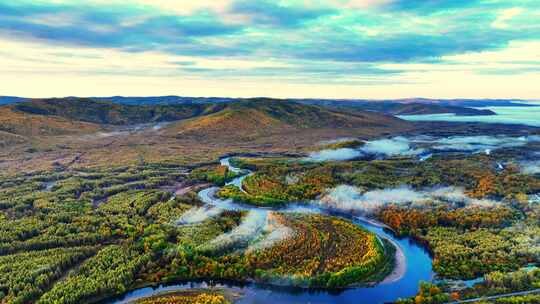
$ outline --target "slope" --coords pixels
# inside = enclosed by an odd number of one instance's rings
[[[7,135],[21,137],[41,137],[46,136],[69,135],[98,132],[102,128],[97,124],[73,120],[61,117],[26,113],[14,110],[11,106],[0,107],[0,130],[7,138]]]
[[[56,116],[74,120],[82,121],[100,124],[121,125],[130,125],[150,123],[179,120],[197,116],[219,109],[218,105],[185,104],[167,105],[126,105],[105,101],[97,101],[89,99],[71,98],[62,98],[60,99],[45,99],[19,103],[9,106],[14,111],[31,114],[47,116]]]
[[[197,137],[203,139],[225,138],[241,140],[272,135],[291,135],[301,133],[328,131],[335,131],[339,133],[346,131],[351,135],[366,136],[371,136],[411,127],[411,123],[383,114],[357,110],[352,113],[293,102],[264,99],[251,100],[233,103],[227,105],[220,111],[207,115],[183,121],[170,126],[167,130],[168,134],[178,137]]]
[[[338,100],[305,100],[301,103],[317,105],[333,108],[344,109],[356,109],[374,111],[394,115],[408,115],[431,114],[437,114],[450,113],[458,115],[496,115],[493,111],[486,109],[477,109],[468,107],[445,104],[416,102],[407,102],[400,100],[392,101],[388,101]]]

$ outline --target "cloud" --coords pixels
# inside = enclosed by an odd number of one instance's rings
[[[531,142],[540,142],[540,136],[524,136],[520,137],[498,136],[455,136],[436,140],[433,149],[440,150],[465,151],[476,152],[486,151],[488,153],[493,150],[502,148],[521,147],[526,145]]]
[[[503,148],[522,147],[530,143],[540,142],[540,136],[533,135],[516,137],[506,136],[495,136],[482,135],[478,136],[454,136],[441,138],[427,137],[415,137],[411,138],[401,137],[397,137],[377,140],[368,142],[360,149],[363,153],[370,154],[376,154],[388,156],[396,156],[400,155],[407,156],[415,156],[423,154],[430,155],[426,152],[449,151],[476,152],[484,152],[489,153],[494,150]]]
[[[241,223],[229,232],[220,235],[200,247],[201,250],[217,253],[221,253],[225,251],[244,248],[249,252],[270,248],[275,244],[289,238],[294,237],[295,233],[293,229],[284,225],[281,220],[281,216],[269,211],[263,210],[251,209],[242,219]]]
[[[331,161],[341,161],[353,159],[362,156],[361,152],[357,150],[349,148],[342,148],[340,149],[336,149],[332,150],[332,149],[323,150],[315,152],[311,152],[305,160],[308,161],[318,162]]]
[[[432,201],[438,201],[448,203],[456,207],[492,207],[498,205],[500,202],[486,199],[474,199],[466,195],[464,189],[460,187],[442,187],[419,190],[415,190],[408,186],[403,186],[377,190],[373,190],[362,193],[359,188],[347,185],[341,185],[327,191],[321,198],[313,203],[322,207],[334,209],[347,212],[354,211],[364,213],[372,213],[388,205],[404,205],[421,206]]]
[[[398,62],[436,58],[445,55],[504,48],[511,40],[539,37],[540,29],[531,25],[525,28],[486,29],[493,21],[492,15],[499,12],[506,21],[510,18],[519,19],[522,15],[516,13],[517,8],[507,8],[501,5],[494,5],[490,14],[478,9],[476,1],[390,1],[267,1],[226,1],[219,4],[203,1],[199,4],[181,5],[174,1],[162,0],[155,3],[140,0],[144,5],[131,5],[126,1],[114,1],[108,4],[103,2],[85,1],[76,5],[67,1],[55,1],[8,3],[0,4],[0,31],[7,35],[49,40],[72,44],[99,47],[118,47],[137,52],[153,49],[178,54],[195,54],[210,56],[233,54],[237,56],[266,54],[270,57],[357,62],[393,61]],[[445,11],[449,9],[472,10],[470,14],[441,14],[435,21],[421,15],[427,8]],[[394,10],[406,10],[419,16],[405,20],[397,19]],[[249,16],[231,23],[227,20],[239,15]],[[386,11],[388,13],[378,15],[365,10]],[[359,10],[348,10],[347,7],[364,7]],[[522,18],[533,18],[527,14]],[[426,23],[431,27],[426,30]]]
[[[537,67],[529,63],[514,67],[495,65],[485,55],[487,51],[502,52],[515,43],[533,43],[540,40],[540,26],[537,21],[540,4],[534,1],[484,1],[328,0],[290,0],[268,1],[225,0],[221,1],[127,0],[47,0],[37,1],[21,0],[0,2],[0,39],[3,46],[8,42],[35,43],[21,54],[0,50],[3,61],[2,72],[7,94],[25,94],[27,82],[40,83],[54,75],[56,85],[45,83],[31,92],[36,95],[103,95],[126,94],[153,95],[177,94],[180,86],[186,95],[233,95],[249,96],[354,98],[359,96],[381,98],[423,94],[432,97],[463,95],[505,95],[536,96]],[[98,58],[82,66],[48,53],[43,45],[53,48],[70,47],[74,58],[82,62],[87,50],[94,50]],[[169,65],[163,67],[162,60],[137,62],[137,58],[160,54]],[[525,61],[529,58],[512,49],[504,58]],[[489,63],[471,63],[470,54],[485,58]],[[447,56],[462,56],[457,65],[449,66]],[[231,64],[233,60],[259,64],[250,67]],[[528,56],[536,56],[538,47],[531,45]],[[118,57],[130,58],[129,63],[117,64]],[[119,56],[109,57],[113,52],[123,53]],[[421,70],[415,67],[419,62],[424,64]]]
[[[250,241],[254,240],[263,233],[268,221],[268,211],[252,210],[244,217],[239,225],[229,232],[218,236],[207,244],[203,245],[202,249],[214,252],[221,252],[235,248],[239,248],[246,247]]]
[[[195,207],[185,212],[176,222],[177,225],[183,225],[200,223],[206,220],[216,216],[222,213],[223,209],[207,206],[202,207]]]
[[[491,207],[495,206],[499,204],[499,202],[487,199],[478,199],[472,198],[466,195],[464,188],[460,187],[442,187],[438,188],[427,190],[427,195],[431,196],[433,199],[437,199],[442,201],[460,205],[465,206],[487,207]]]
[[[482,152],[489,154],[495,150],[505,148],[523,147],[530,143],[536,142],[540,142],[540,136],[533,135],[529,136],[514,137],[506,136],[486,136],[455,136],[443,138],[425,137],[427,136],[408,138],[399,136],[391,138],[385,138],[376,140],[368,141],[361,147],[357,149],[347,148],[322,150],[317,152],[313,152],[303,160],[316,162],[333,161],[343,161],[373,155],[380,157],[413,156],[418,158],[421,161],[425,161],[433,156],[434,153],[448,151],[478,153]]]
[[[139,3],[144,5],[151,6],[166,12],[173,12],[177,13],[181,15],[189,15],[197,12],[204,11],[210,11],[218,13],[222,13],[226,11],[230,7],[232,0],[205,0],[189,1],[167,0],[133,0]],[[132,3],[133,1],[126,1],[126,3]]]
[[[368,141],[360,150],[365,153],[370,154],[382,155],[389,156],[397,156],[401,155],[405,156],[409,156],[421,154],[424,151],[421,149],[416,149],[412,147],[410,140],[404,137],[395,137],[393,138],[376,140],[374,141]]]
[[[316,204],[334,209],[345,211],[357,211],[370,213],[388,204],[418,203],[426,201],[430,198],[423,194],[415,191],[411,188],[406,186],[381,190],[375,190],[366,192],[362,194],[357,187],[345,185],[341,185],[328,191]]]
[[[342,8],[351,9],[362,9],[375,8],[383,6],[392,2],[392,0],[335,0],[331,2],[338,7]]]
[[[305,22],[315,20],[321,17],[331,15],[338,12],[334,9],[327,7],[308,5],[297,5],[290,3],[284,6],[282,2],[267,0],[252,1],[246,0],[238,0],[233,3],[231,10],[233,13],[240,14],[248,14],[253,20],[254,24],[258,25],[263,24],[287,28],[300,26]]]
[[[368,141],[359,149],[346,148],[334,149],[328,149],[310,153],[309,157],[304,160],[309,161],[318,162],[331,161],[342,161],[349,160],[368,155],[374,155],[387,157],[402,156],[413,156],[418,155],[424,152],[424,150],[413,148],[410,140],[404,137],[395,137],[393,138],[388,138],[370,141]]]
[[[500,12],[498,16],[495,21],[491,24],[492,27],[497,28],[504,29],[509,28],[509,26],[508,21],[509,21],[517,16],[523,12],[523,8],[516,7],[514,8],[506,9]]]
[[[395,0],[390,2],[386,7],[393,10],[418,12],[429,13],[445,11],[462,10],[465,8],[472,7],[476,6],[479,3],[483,1],[480,0]]]
[[[293,229],[284,225],[273,213],[269,213],[267,223],[263,230],[265,234],[262,239],[259,240],[253,244],[248,247],[247,252],[254,251],[265,249],[269,248],[280,242],[295,236],[295,233]]]
[[[230,34],[241,29],[239,26],[224,23],[214,14],[210,12],[204,12],[182,17],[140,7],[114,4],[109,6],[90,4],[75,5],[66,3],[52,3],[40,4],[23,2],[23,5],[15,4],[0,3],[0,31],[6,35],[62,42],[68,44],[102,47],[118,47],[133,51],[157,49],[165,49],[184,44],[195,45],[196,41],[192,39],[197,37],[216,36]]]

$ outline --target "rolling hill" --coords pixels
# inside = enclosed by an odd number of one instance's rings
[[[294,102],[262,98],[228,103],[148,105],[129,105],[86,99],[64,98],[66,99],[51,99],[35,100],[4,106],[0,109],[7,114],[2,119],[2,131],[14,134],[28,136],[33,134],[40,135],[57,135],[98,131],[100,127],[127,126],[165,122],[176,122],[166,128],[167,134],[178,136],[226,136],[243,134],[248,137],[306,130],[354,130],[367,135],[373,132],[385,131],[410,125],[409,123],[391,116],[358,109],[352,112],[341,109],[333,109],[312,105],[307,105]]]
[[[0,106],[0,146],[9,148],[2,151],[6,153],[0,156],[0,169],[20,171],[45,170],[54,167],[70,168],[95,166],[117,166],[142,162],[158,162],[167,161],[184,164],[213,161],[224,154],[266,152],[270,153],[293,152],[302,153],[309,150],[319,141],[352,136],[366,138],[403,132],[417,128],[415,124],[381,113],[360,110],[348,111],[286,101],[266,99],[256,99],[227,103],[156,105],[123,105],[110,102],[68,98],[61,99],[36,100],[8,105]]]
[[[75,134],[95,133],[103,129],[100,125],[93,123],[56,116],[52,116],[33,113],[27,113],[15,110],[10,106],[2,106],[0,109],[0,131],[4,133],[4,138],[9,136],[11,137],[15,136],[20,139],[23,137],[34,137],[53,136]]]
[[[365,136],[379,134],[411,126],[409,123],[391,116],[365,111],[357,111],[350,113],[339,110],[333,110],[322,107],[297,103],[266,99],[256,99],[228,104],[221,110],[211,114],[179,122],[166,129],[168,133],[177,137],[186,137],[184,136],[207,138],[215,138],[219,137],[251,139],[262,136],[297,133],[316,132],[326,130],[346,131]]]
[[[367,99],[290,99],[287,100],[307,104],[318,105],[332,107],[359,107],[369,111],[370,109],[379,111],[387,109],[386,113],[391,113],[391,111],[398,111],[405,114],[411,114],[418,113],[418,106],[423,105],[421,114],[448,113],[454,113],[458,115],[489,115],[489,112],[476,112],[483,110],[473,108],[489,107],[498,106],[496,107],[516,106],[525,107],[530,106],[526,100],[514,99],[440,99],[418,98],[405,98],[401,99],[373,100]],[[243,98],[217,97],[191,97],[170,95],[172,96],[163,96],[141,97],[133,96],[89,97],[85,99],[90,100],[104,102],[112,102],[116,104],[129,105],[164,105],[187,104],[208,104],[231,103],[248,100]],[[5,96],[0,96],[0,105],[5,104],[11,104],[30,101],[33,99],[19,97]],[[408,112],[406,107],[399,109],[401,105],[410,105],[412,104],[416,105],[414,111]],[[75,97],[60,98],[61,99],[82,99]]]
[[[307,104],[311,104],[333,108],[344,109],[356,109],[380,112],[392,115],[411,115],[452,113],[460,116],[479,115],[496,115],[493,111],[485,109],[478,109],[460,106],[447,105],[447,104],[431,102],[406,102],[401,100],[393,101],[348,101],[344,100],[340,101],[330,100],[307,100],[301,102]]]
[[[69,119],[100,124],[121,125],[130,125],[150,123],[172,121],[203,115],[213,111],[219,110],[220,106],[211,104],[186,104],[164,105],[127,105],[104,101],[97,101],[89,99],[67,98],[61,99],[50,99],[34,100],[27,102],[23,102],[8,106],[12,111],[45,116],[55,116]]]

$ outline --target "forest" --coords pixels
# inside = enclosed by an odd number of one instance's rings
[[[175,192],[207,183],[222,185],[236,175],[223,166],[206,165],[191,171],[169,164],[142,164],[138,166],[119,167],[107,170],[91,169],[63,172],[40,172],[0,178],[1,223],[0,228],[0,297],[4,303],[93,303],[138,287],[159,283],[200,279],[225,279],[237,281],[255,280],[270,283],[288,278],[291,285],[334,288],[380,280],[393,267],[393,246],[380,243],[374,235],[343,219],[317,215],[272,213],[273,219],[292,229],[294,235],[272,246],[246,250],[207,246],[212,240],[237,228],[248,215],[243,211],[226,211],[199,224],[179,225],[175,223],[186,211],[203,206],[195,191],[188,191],[178,196]],[[186,303],[208,300],[212,303],[229,303],[218,295],[200,294],[195,299],[185,299]]]
[[[514,161],[520,149],[508,149],[496,154],[476,153],[449,153],[437,155],[421,162],[411,157],[397,157],[317,162],[304,158],[276,154],[267,156],[233,157],[228,161],[243,171],[233,170],[217,161],[188,167],[177,164],[141,162],[133,165],[104,168],[59,169],[0,176],[0,300],[4,303],[97,303],[142,287],[204,280],[249,283],[335,290],[372,285],[385,279],[397,266],[398,247],[352,221],[358,216],[376,220],[397,238],[410,238],[429,251],[437,281],[421,284],[416,298],[399,300],[405,303],[444,303],[452,299],[464,299],[538,288],[537,271],[523,273],[523,267],[539,263],[540,206],[528,197],[540,191],[540,180],[537,175],[524,173]],[[172,294],[146,299],[140,303],[231,303],[235,300],[220,292],[203,290],[186,294]],[[217,200],[224,204],[239,203],[235,209],[209,205],[199,191],[216,188]],[[313,149],[363,146],[361,140],[319,144]],[[484,279],[473,287],[457,289],[450,282],[480,278]],[[496,303],[535,302],[534,294],[518,298],[497,299]],[[241,184],[229,182],[244,175]],[[300,209],[289,209],[293,203]]]
[[[462,155],[458,158],[436,157],[421,163],[406,159],[395,159],[368,161],[309,163],[279,159],[237,159],[238,163],[242,168],[257,170],[255,174],[246,178],[243,184],[243,191],[232,185],[222,189],[219,194],[222,198],[232,198],[243,202],[267,205],[283,204],[292,201],[310,201],[325,194],[326,190],[340,184],[354,185],[360,189],[386,189],[406,184],[418,189],[429,189],[442,185],[462,186],[464,194],[473,202],[502,202],[484,206],[468,205],[462,201],[456,202],[431,200],[420,205],[385,204],[370,213],[394,230],[398,235],[409,236],[426,245],[434,256],[433,268],[440,277],[459,279],[469,279],[476,278],[493,271],[510,271],[532,262],[538,262],[539,256],[537,249],[528,251],[527,245],[535,239],[539,229],[533,218],[538,218],[539,205],[527,202],[527,194],[540,192],[540,179],[534,176],[521,173],[516,166],[509,163],[500,173],[493,164],[500,160],[489,154]],[[355,210],[360,213],[369,212],[365,210]]]

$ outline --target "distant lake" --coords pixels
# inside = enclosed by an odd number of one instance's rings
[[[514,124],[519,124],[540,127],[540,102],[528,102],[526,104],[535,106],[519,106],[487,107],[477,108],[480,109],[490,109],[498,115],[482,116],[457,116],[454,114],[436,114],[414,115],[402,115],[396,116],[402,119],[412,121],[436,121],[459,122],[476,122],[491,123]]]

